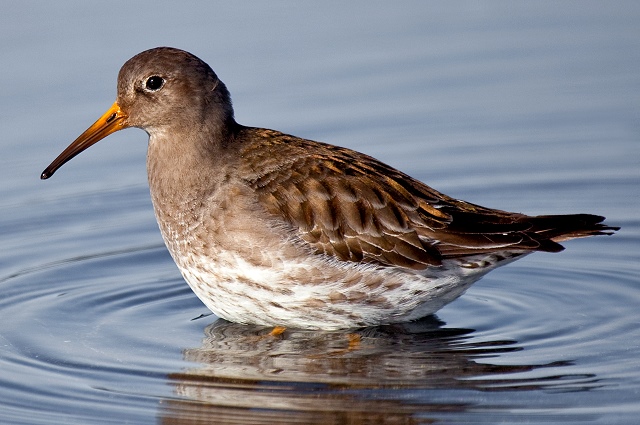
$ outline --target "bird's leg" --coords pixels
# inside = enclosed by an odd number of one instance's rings
[[[275,326],[268,335],[269,336],[274,337],[278,337],[284,333],[286,329],[286,327],[280,326]]]

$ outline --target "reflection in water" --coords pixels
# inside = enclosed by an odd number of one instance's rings
[[[398,424],[433,423],[440,417],[476,409],[496,409],[504,412],[510,406],[480,406],[467,395],[469,391],[526,391],[543,389],[565,391],[587,390],[598,386],[595,376],[577,375],[530,376],[523,378],[517,374],[552,367],[566,366],[570,362],[556,362],[544,365],[504,365],[490,364],[490,359],[504,353],[523,350],[515,342],[507,340],[478,342],[472,341],[473,330],[444,328],[438,319],[431,317],[418,322],[358,330],[359,343],[347,332],[327,332],[288,330],[279,337],[268,336],[269,328],[241,325],[219,320],[207,327],[202,347],[184,350],[185,361],[200,363],[198,367],[168,376],[179,398],[165,401],[161,412],[163,424],[234,423],[315,423],[330,424],[391,423]]]

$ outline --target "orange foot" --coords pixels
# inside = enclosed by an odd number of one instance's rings
[[[360,348],[361,338],[361,334],[351,333],[347,335],[348,342],[348,349],[345,351],[351,351],[356,350]]]
[[[286,327],[280,326],[275,326],[272,330],[268,335],[269,336],[274,337],[278,337],[284,333],[286,329]]]

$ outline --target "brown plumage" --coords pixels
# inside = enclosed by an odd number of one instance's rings
[[[241,140],[251,140],[241,154],[257,160],[249,163],[243,173],[267,210],[299,229],[300,237],[320,253],[333,256],[343,261],[362,261],[421,270],[431,266],[439,266],[444,259],[458,258],[501,250],[558,252],[564,249],[558,242],[579,237],[607,234],[616,229],[601,223],[605,217],[585,214],[541,216],[535,217],[486,208],[451,198],[369,156],[344,148],[302,139],[271,130],[241,127],[236,136]]]
[[[482,207],[447,196],[372,157],[348,149],[291,136],[272,130],[242,126],[234,121],[229,92],[208,65],[189,53],[169,48],[157,48],[139,54],[124,64],[118,79],[118,99],[111,109],[63,152],[41,175],[46,179],[66,161],[110,133],[126,127],[143,127],[150,135],[147,165],[152,198],[162,235],[184,277],[202,301],[218,315],[233,321],[315,328],[334,328],[382,324],[414,319],[430,314],[463,293],[469,285],[493,268],[534,251],[560,252],[563,248],[558,242],[574,238],[611,233],[618,229],[601,223],[605,218],[589,214],[530,216]]]

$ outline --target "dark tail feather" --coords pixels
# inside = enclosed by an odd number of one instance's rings
[[[619,227],[609,226],[602,223],[606,217],[588,214],[572,214],[570,215],[557,215],[537,216],[528,218],[533,227],[527,233],[531,232],[536,234],[540,241],[548,240],[556,243],[569,240],[571,239],[599,235],[610,235],[619,229]],[[541,250],[546,250],[543,245]]]

